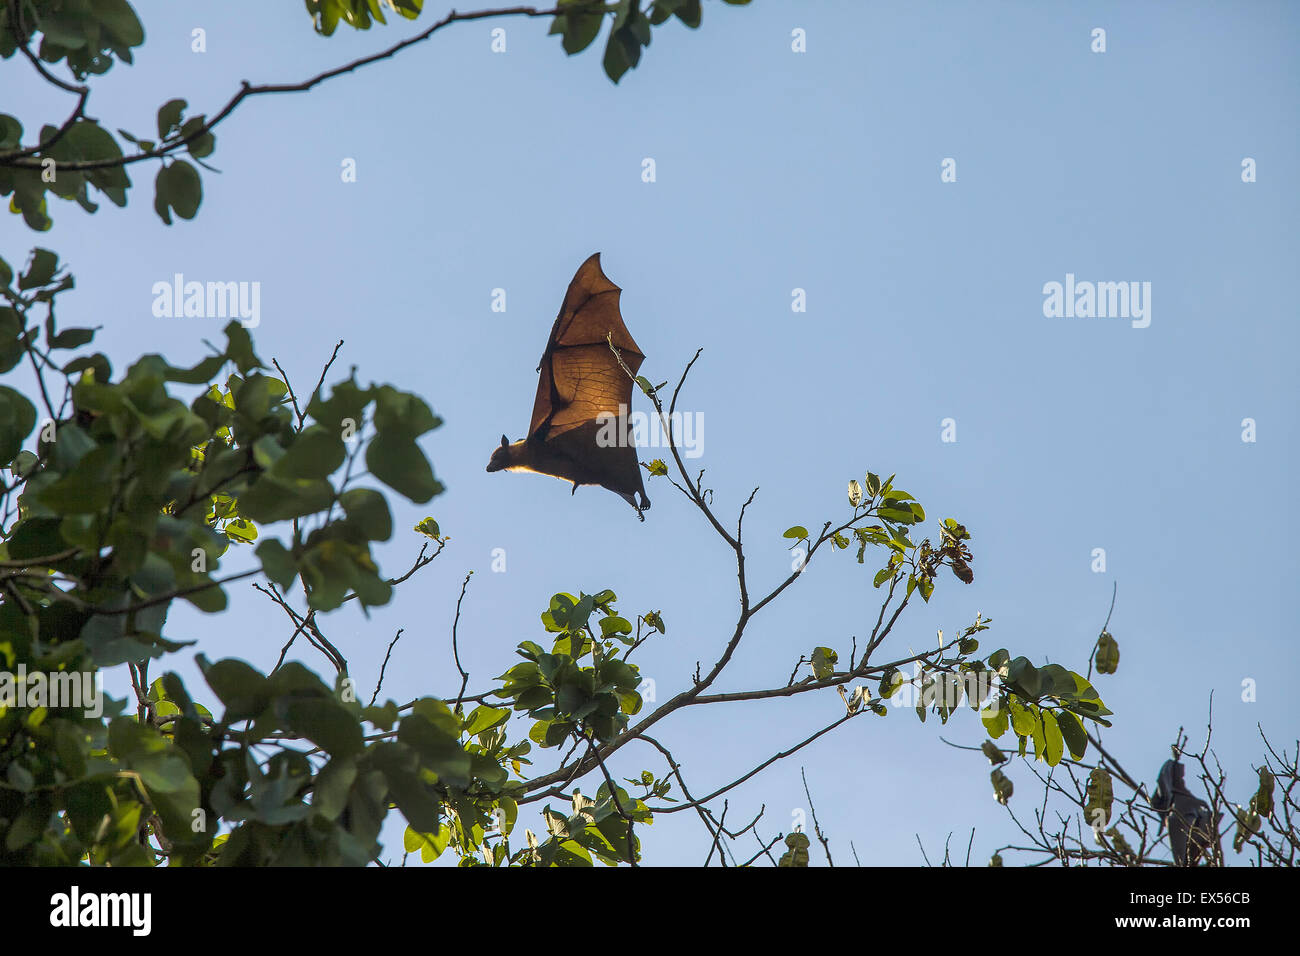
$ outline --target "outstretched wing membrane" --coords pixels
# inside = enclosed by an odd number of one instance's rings
[[[609,348],[610,336],[628,370],[635,376],[645,357],[624,324],[620,310],[621,289],[608,279],[600,267],[600,253],[595,253],[580,266],[568,288],[540,364],[540,376],[529,431],[531,438],[544,440],[597,420],[604,412],[615,416],[630,409],[632,382]]]

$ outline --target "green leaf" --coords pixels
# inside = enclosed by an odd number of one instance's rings
[[[16,560],[39,558],[45,557],[67,549],[68,543],[60,532],[63,519],[55,517],[31,517],[19,522],[7,542],[9,558]]]
[[[1086,733],[1076,717],[1068,711],[1060,710],[1055,715],[1059,729],[1072,758],[1076,760],[1081,760],[1085,754],[1088,742]]]
[[[0,148],[7,149],[18,147],[21,143],[23,128],[21,123],[11,115],[0,113]],[[12,271],[6,262],[0,270],[0,286],[7,287],[12,278]],[[0,39],[4,36],[3,30],[0,26]],[[6,58],[9,54],[0,54]],[[0,48],[4,43],[0,41]],[[1,25],[5,21],[0,21]]]
[[[369,706],[362,708],[361,718],[370,722],[383,731],[389,731],[397,721],[399,714],[398,706],[389,699],[383,706]]]
[[[343,493],[339,500],[350,522],[355,524],[370,541],[387,541],[392,535],[392,520],[388,505],[382,494],[371,489],[357,488]]]
[[[465,733],[471,736],[476,736],[505,723],[510,718],[511,710],[500,708],[495,708],[485,705],[479,705],[465,720]]]
[[[202,201],[202,184],[198,173],[189,162],[177,159],[160,169],[155,179],[155,211],[166,224],[171,225],[171,210],[183,219],[193,219]]]
[[[1059,665],[1050,663],[1039,668],[1040,680],[1040,694],[1054,696],[1062,700],[1075,699],[1077,687],[1074,673]]]
[[[802,526],[794,526],[783,532],[783,537],[790,539],[799,540],[808,539],[808,530]]]
[[[600,620],[600,626],[602,637],[608,637],[617,634],[630,634],[632,630],[632,626],[630,622],[623,618],[618,616],[608,616]]]
[[[334,499],[334,492],[329,483],[323,480],[281,480],[269,474],[263,474],[239,499],[240,511],[246,517],[262,525],[317,513],[329,508]]]
[[[187,144],[186,149],[193,158],[200,159],[208,156],[215,150],[215,136],[210,131],[198,132],[205,124],[205,115],[198,115],[185,121],[180,130],[181,138],[185,139],[194,136]]]
[[[0,465],[7,465],[14,461],[22,447],[23,442],[35,427],[37,414],[35,408],[30,401],[17,391],[7,386],[0,386]]]
[[[453,833],[452,829],[445,824],[441,824],[437,832],[432,834],[420,833],[408,827],[404,837],[404,847],[407,852],[420,851],[422,861],[426,863],[431,862],[439,857],[449,844]]]
[[[628,70],[634,67],[639,59],[640,51],[639,45],[625,30],[613,30],[608,40],[602,64],[608,77],[616,84]]]
[[[986,730],[993,739],[998,739],[1007,731],[1009,722],[1009,710],[1007,706],[999,706],[999,702],[995,700],[994,705],[980,713],[981,720]]]
[[[1044,710],[1041,714],[1045,741],[1045,747],[1044,756],[1049,766],[1055,766],[1060,763],[1063,756],[1063,734],[1056,717],[1051,711]]]
[[[1018,697],[1012,694],[1008,694],[1005,700],[1010,717],[1012,727],[1018,736],[1030,736],[1038,723],[1032,712],[1023,704]]]
[[[256,526],[251,522],[241,518],[237,518],[227,521],[222,530],[228,537],[244,543],[250,543],[256,540],[259,532]]]
[[[18,288],[22,291],[43,286],[49,283],[53,277],[58,267],[58,258],[56,254],[44,248],[37,248],[33,250],[32,257],[25,272],[19,279]]]
[[[1042,676],[1036,667],[1025,657],[1021,656],[1009,661],[1004,679],[1020,696],[1027,700],[1037,699],[1042,693]]]
[[[36,841],[48,828],[54,808],[48,795],[41,793],[19,805],[22,808],[8,829],[5,840],[6,848],[12,851],[18,851]]]
[[[1042,761],[1047,758],[1047,740],[1044,719],[1045,712],[1036,706],[1031,704],[1026,708],[1033,718],[1033,722],[1030,732],[1034,745],[1035,760]]]
[[[390,764],[383,768],[390,796],[411,827],[423,832],[435,832],[439,829],[441,804],[432,791],[411,769]]]
[[[95,353],[74,359],[63,367],[63,372],[71,377],[75,377],[79,373],[89,371],[89,376],[82,376],[82,381],[107,382],[112,379],[112,367],[106,356],[101,353]]]
[[[206,681],[226,708],[225,720],[230,721],[257,717],[269,706],[271,699],[271,688],[266,678],[244,661],[236,659],[224,659],[210,665],[203,655],[198,655],[197,661]]]
[[[87,328],[69,328],[47,339],[50,348],[63,350],[79,348],[92,341],[97,329]]]
[[[287,588],[295,579],[297,572],[297,565],[290,551],[277,539],[266,539],[255,549],[255,553],[261,562],[264,573],[275,583],[283,588]]]
[[[424,503],[443,491],[443,486],[435,478],[428,461],[414,440],[406,435],[381,431],[366,447],[366,465],[374,477],[416,503]]]
[[[346,459],[346,447],[337,434],[322,426],[309,425],[299,432],[280,458],[276,460],[271,470],[279,477],[298,479],[324,478],[332,474]]]
[[[250,332],[238,320],[232,320],[222,329],[227,338],[226,355],[233,361],[241,374],[248,374],[255,369],[264,367],[253,350]]]
[[[144,33],[142,25],[127,0],[95,0],[92,6],[93,15],[120,45],[129,47],[140,46],[144,41]]]
[[[833,676],[838,657],[837,652],[827,647],[816,647],[813,652],[811,659],[811,664],[814,675],[818,680],[823,680]]]
[[[316,776],[312,791],[312,808],[326,820],[337,820],[345,809],[352,787],[358,776],[358,770],[355,760],[346,757],[334,756]]]
[[[16,309],[0,305],[0,373],[8,372],[21,361],[26,351],[27,345],[34,340],[38,333],[35,328],[24,332],[23,321]],[[8,287],[6,282],[2,287]]]
[[[333,756],[353,756],[359,753],[364,745],[361,727],[356,717],[339,702],[328,696],[284,700],[280,697],[275,704],[290,729],[316,744]]]
[[[458,739],[459,721],[443,706],[457,730],[449,732],[440,719],[436,723],[424,713],[412,713],[402,720],[398,729],[398,740],[414,749],[420,755],[421,763],[431,769],[447,784],[461,787],[469,785],[471,763],[470,756],[461,746]]]
[[[699,27],[701,20],[701,7],[700,0],[682,0],[673,12],[687,27],[694,29]],[[748,0],[741,0],[741,2],[748,2]]]
[[[375,404],[374,425],[379,432],[399,432],[411,438],[416,438],[440,426],[443,421],[431,412],[427,404],[419,396],[398,390],[387,384],[373,388]]]
[[[184,99],[172,99],[159,108],[157,115],[157,124],[158,136],[160,140],[167,138],[171,132],[178,128],[187,103]]]
[[[573,55],[587,48],[599,34],[603,20],[603,12],[588,13],[572,12],[558,14],[550,33],[562,33],[562,47],[568,55]]]

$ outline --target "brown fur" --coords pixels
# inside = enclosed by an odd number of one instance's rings
[[[505,435],[491,458],[486,471],[526,471],[549,475],[572,482],[574,492],[580,484],[600,485],[620,495],[640,512],[651,507],[644,490],[641,472],[625,420],[617,420],[617,435],[624,439],[605,447],[599,439],[610,434],[605,418],[625,413],[631,404],[632,380],[644,358],[622,320],[619,304],[620,289],[603,274],[597,253],[584,262],[572,279],[539,366],[539,380],[528,437],[510,444]],[[618,358],[610,349],[611,342],[618,351]]]

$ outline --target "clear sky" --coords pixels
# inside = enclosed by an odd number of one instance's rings
[[[474,569],[460,624],[462,655],[477,687],[511,667],[519,640],[545,640],[537,617],[554,591],[615,589],[625,615],[660,608],[669,630],[637,653],[663,701],[718,656],[739,607],[730,553],[695,510],[659,479],[646,483],[654,505],[643,525],[616,495],[533,476],[484,473],[500,433],[522,438],[535,390],[535,367],[568,280],[582,259],[599,250],[653,381],[673,380],[703,346],[681,404],[704,419],[702,467],[727,524],[756,484],[746,535],[753,586],[775,585],[790,565],[783,529],[846,516],[845,482],[878,471],[923,501],[931,521],[956,516],[973,532],[974,585],[943,576],[932,603],[908,608],[882,653],[923,649],[982,614],[995,622],[982,644],[1081,669],[1119,582],[1111,628],[1121,647],[1120,674],[1096,682],[1117,723],[1106,746],[1150,786],[1180,725],[1201,741],[1212,690],[1217,750],[1240,802],[1252,792],[1261,723],[1279,747],[1296,740],[1297,445],[1296,223],[1300,214],[1300,8],[1286,3],[823,3],[706,4],[701,30],[668,24],[617,88],[602,75],[599,48],[568,59],[542,20],[458,24],[394,58],[304,94],[249,100],[220,128],[198,220],[164,227],[151,209],[152,168],[134,166],[131,206],[90,215],[59,203],[52,233],[36,237],[13,215],[0,219],[4,256],[15,262],[37,243],[58,250],[78,279],[59,316],[65,325],[94,325],[118,368],[144,351],[197,361],[220,321],[153,318],[151,285],[172,277],[262,282],[258,351],[309,389],[337,339],[347,340],[337,369],[420,392],[447,422],[423,443],[448,491],[429,506],[394,508],[399,529],[432,513],[452,540],[441,557],[367,620],[349,609],[325,627],[369,689],[395,629],[406,628],[384,683],[384,696],[455,695],[449,632],[462,577]],[[968,709],[943,728],[901,711],[856,720],[730,794],[729,824],[766,809],[760,833],[788,830],[804,799],[801,765],[838,861],[912,865],[940,857],[946,834],[977,863],[1018,834],[990,790],[987,762],[938,739],[978,745],[984,732]],[[419,21],[320,39],[299,4],[137,2],[148,38],[135,63],[97,80],[88,112],[108,126],[151,135],[156,108],[173,95],[210,114],[245,80],[294,82],[419,30],[448,5],[433,2]],[[820,554],[800,581],[757,619],[717,691],[784,684],[799,654],[869,633],[880,597],[851,553]],[[658,727],[697,791],[706,793],[842,714],[837,694],[680,712]],[[242,583],[222,618],[173,610],[169,636],[270,668],[289,630],[279,610]],[[1150,320],[1045,317],[1044,284],[1080,280],[1150,283]],[[648,863],[701,863],[708,843],[695,814],[678,813],[642,832]],[[65,108],[14,59],[3,65],[3,105],[33,129]],[[400,533],[380,552],[385,571],[404,571],[420,546],[414,533]],[[653,750],[628,745],[614,762],[619,777],[665,768]],[[1014,807],[1031,819],[1038,792],[1027,768],[1013,768]],[[490,30],[505,27],[507,52],[490,52]],[[207,53],[190,52],[193,28],[206,29]],[[505,548],[506,573],[491,572],[492,549]],[[493,289],[506,289],[507,312],[491,311]],[[806,290],[807,312],[792,312],[793,289]],[[940,181],[944,159],[956,160],[956,182]],[[356,160],[357,182],[340,181],[346,158]],[[806,30],[806,53],[791,51],[794,29]],[[1106,30],[1106,53],[1091,52],[1096,27]],[[1257,182],[1241,181],[1245,157],[1255,160]],[[656,161],[656,182],[641,181],[645,157]]]

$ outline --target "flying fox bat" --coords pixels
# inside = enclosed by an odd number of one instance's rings
[[[1192,794],[1185,784],[1183,763],[1171,759],[1166,761],[1159,772],[1156,790],[1150,801],[1151,807],[1161,814],[1161,830],[1168,824],[1174,860],[1177,866],[1195,866],[1202,857],[1213,861],[1212,849],[1218,849],[1218,859],[1222,858],[1221,848],[1217,847],[1219,827],[1223,814],[1215,815],[1209,804]]]
[[[621,289],[603,273],[598,252],[581,264],[568,288],[538,368],[540,375],[527,437],[512,444],[503,434],[500,445],[492,454],[486,471],[523,471],[550,475],[573,483],[572,494],[580,484],[599,485],[625,498],[644,521],[643,511],[649,507],[627,418],[631,403],[632,381],[645,357],[626,328],[619,307]],[[610,348],[611,342],[618,351],[626,372]]]

